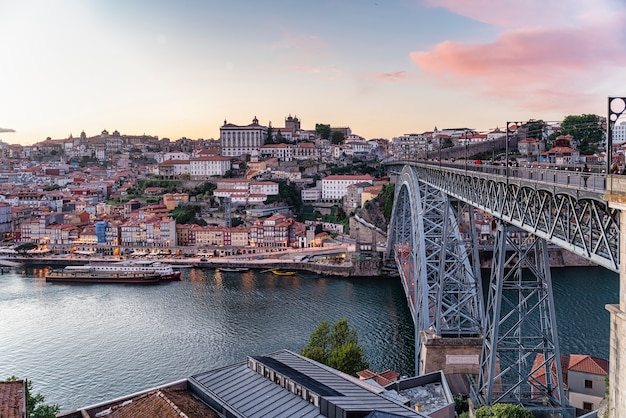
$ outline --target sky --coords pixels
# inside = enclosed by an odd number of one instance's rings
[[[626,96],[626,2],[619,0],[319,0],[311,1],[253,0],[0,0],[0,139],[9,143],[31,144],[48,138],[61,139],[84,132],[90,137],[105,130],[131,135],[144,134],[170,138],[217,138],[224,122],[247,126],[256,116],[261,124],[283,127],[286,116],[298,116],[304,129],[314,129],[316,123],[348,127],[368,140],[454,127],[488,131],[512,121],[535,119],[558,122],[568,115],[592,113],[606,116],[608,96]]]

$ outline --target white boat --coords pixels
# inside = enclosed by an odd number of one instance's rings
[[[181,272],[174,270],[171,265],[157,261],[145,260],[130,260],[111,263],[93,263],[83,267],[88,267],[93,271],[99,273],[109,273],[113,274],[120,273],[141,273],[158,275],[162,281],[173,280],[180,280]]]

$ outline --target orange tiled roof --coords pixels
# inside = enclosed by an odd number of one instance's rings
[[[26,413],[26,387],[24,380],[16,380],[18,381],[4,382],[0,382],[0,417],[13,418],[23,418]]]
[[[604,376],[608,375],[609,367],[609,363],[607,360],[586,355],[581,355],[571,354],[570,357],[569,366],[569,370],[577,371],[587,373],[600,375]]]

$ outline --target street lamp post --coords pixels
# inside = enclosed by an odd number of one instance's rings
[[[442,158],[442,139],[443,138],[439,137],[439,164],[440,168],[442,164],[441,160]]]

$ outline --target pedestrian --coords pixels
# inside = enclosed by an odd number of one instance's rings
[[[617,162],[614,162],[611,166],[611,174],[619,174],[619,168]]]
[[[583,176],[584,187],[587,188],[587,184],[589,176],[590,171],[591,171],[587,164],[585,164],[582,171],[583,171],[582,178]]]

